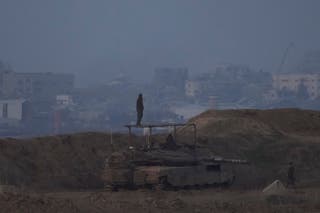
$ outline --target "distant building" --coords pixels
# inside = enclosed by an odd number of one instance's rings
[[[71,95],[70,95],[60,94],[62,95],[57,95],[56,98],[56,104],[59,106],[69,106],[73,104],[73,100]]]
[[[299,88],[301,88],[301,85],[305,87],[311,99],[315,99],[319,97],[320,97],[320,74],[293,74],[289,73],[291,74],[275,74],[272,76],[273,80],[273,88],[278,91],[284,91],[282,90],[290,91],[296,93],[298,92]]]
[[[24,109],[23,109],[25,101],[24,99],[15,99],[13,100],[0,100],[0,118],[1,120],[5,120],[10,119],[20,121],[23,119],[24,114]]]
[[[0,70],[0,97],[5,98],[21,98],[46,99],[53,99],[58,94],[70,94],[74,87],[74,74],[54,73],[17,73],[11,70]]]
[[[240,105],[251,106],[254,102],[257,106],[261,101],[261,94],[272,87],[272,78],[270,74],[261,70],[259,71],[252,70],[249,66],[244,65],[222,64],[215,67],[212,71],[196,75],[194,79],[187,81],[186,86],[186,96],[188,97],[197,103],[199,103],[220,109],[232,106],[236,106],[236,104],[242,104]]]
[[[5,98],[6,96],[6,98],[11,96],[12,97],[15,91],[15,81],[13,73],[13,71],[6,69],[0,69],[0,97]]]
[[[5,137],[11,136],[18,135],[22,133],[24,125],[24,120],[26,119],[27,115],[27,104],[26,100],[22,99],[11,99],[9,100],[0,100],[0,136],[7,136]]]
[[[188,80],[185,85],[185,92],[186,96],[191,97],[196,97],[200,92],[201,94],[202,89],[201,84],[202,86],[201,81],[192,80]]]
[[[157,68],[154,73],[153,84],[156,88],[157,89],[169,94],[176,95],[184,96],[185,94],[185,85],[188,79],[188,69],[186,68]]]

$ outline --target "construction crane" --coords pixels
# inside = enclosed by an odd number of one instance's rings
[[[294,47],[294,43],[292,42],[290,42],[287,48],[286,48],[281,61],[278,68],[277,72],[280,73],[282,72],[283,66],[287,59],[289,51],[290,51],[290,49]]]

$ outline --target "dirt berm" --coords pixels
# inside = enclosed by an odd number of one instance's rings
[[[2,184],[7,184],[33,188],[37,189],[72,188],[76,188],[101,187],[97,172],[100,171],[103,166],[105,158],[110,154],[112,150],[110,144],[110,135],[102,133],[92,132],[83,133],[68,135],[51,136],[26,139],[14,139],[12,138],[0,139],[0,179]],[[115,149],[119,149],[119,146],[124,146],[127,140],[127,136],[119,134],[113,134],[113,140],[115,144]]]
[[[251,187],[265,184],[275,179],[285,180],[287,165],[288,161],[293,161],[296,166],[297,180],[299,184],[313,184],[320,176],[320,111],[315,111],[292,109],[278,109],[276,110],[227,110],[217,111],[213,110],[205,112],[190,120],[198,125],[198,144],[199,148],[209,154],[219,155],[223,157],[248,159],[251,163],[248,169],[238,171],[238,182],[243,186]],[[89,132],[69,135],[52,136],[27,139],[18,139],[8,138],[0,140],[0,178],[2,184],[7,184],[21,186],[38,190],[43,189],[100,188],[102,184],[99,178],[106,157],[112,152],[110,134]],[[119,150],[127,145],[128,136],[120,134],[113,135],[114,150]],[[188,130],[180,130],[186,140],[180,140],[181,142],[190,143]],[[134,141],[138,142],[139,138],[137,136]]]

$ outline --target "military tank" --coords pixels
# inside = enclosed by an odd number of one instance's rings
[[[238,164],[247,164],[248,162],[244,160],[226,159],[215,156],[203,156],[198,152],[196,143],[197,133],[196,125],[188,123],[186,124],[175,124],[145,125],[139,126],[129,125],[125,126],[129,129],[129,143],[131,143],[132,133],[132,128],[147,128],[149,133],[146,137],[146,144],[141,148],[137,148],[131,145],[126,151],[112,153],[110,157],[106,159],[105,166],[102,176],[105,186],[114,190],[121,188],[136,188],[149,187],[162,189],[173,188],[181,188],[216,185],[230,185],[236,180],[235,167]],[[152,128],[165,127],[173,128],[173,135],[170,133],[165,142],[155,148],[151,138]],[[177,132],[178,127],[182,128],[189,127],[193,127],[193,146],[183,146],[176,144]]]

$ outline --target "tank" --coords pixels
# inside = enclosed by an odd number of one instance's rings
[[[127,151],[119,152],[114,152],[106,161],[102,176],[105,186],[115,189],[119,188],[131,188],[154,187],[162,189],[171,188],[183,188],[197,186],[224,185],[230,185],[236,180],[235,167],[239,164],[247,164],[248,162],[244,160],[225,159],[215,156],[206,157],[198,156],[195,140],[194,146],[190,147],[177,146],[171,139],[176,138],[176,133],[174,133],[175,136],[170,139],[170,134],[166,141],[159,148],[152,148],[149,135],[145,148],[141,150],[131,146]],[[196,128],[195,124],[166,124],[173,127],[182,126],[192,126],[194,130],[194,139],[196,140]],[[131,125],[129,131],[129,137],[131,134]],[[151,129],[156,125],[152,125]]]

